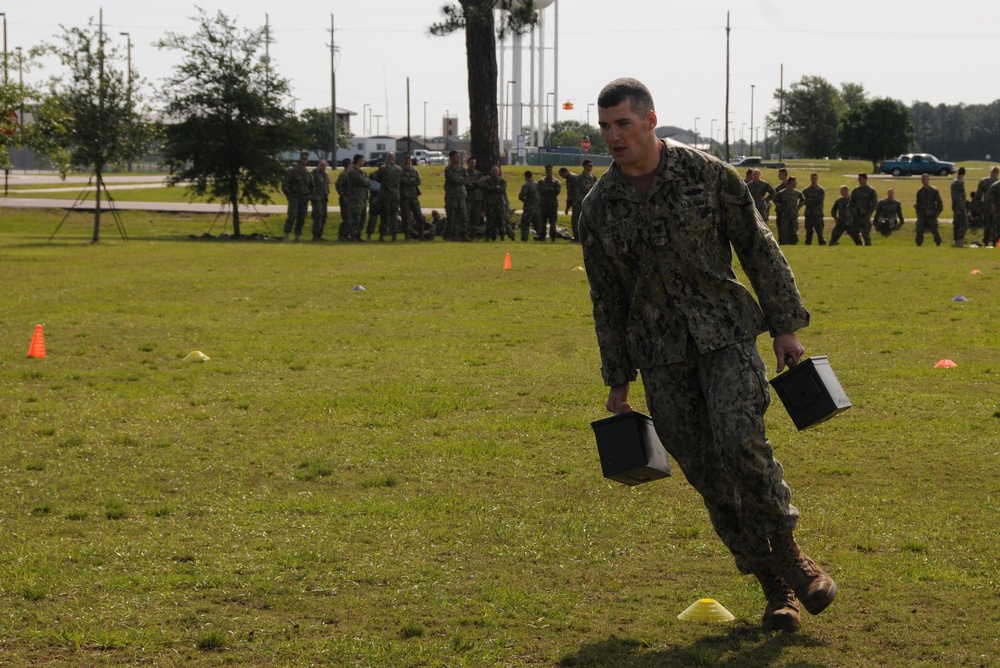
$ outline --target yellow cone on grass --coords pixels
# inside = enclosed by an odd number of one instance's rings
[[[206,355],[200,351],[192,351],[182,359],[185,361],[190,361],[203,362],[211,359]]]
[[[734,621],[735,617],[732,613],[714,599],[710,598],[701,598],[677,616],[679,619],[689,621],[722,622]]]

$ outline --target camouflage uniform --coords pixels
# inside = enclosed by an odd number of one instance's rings
[[[777,217],[778,237],[779,244],[788,244],[793,245],[798,243],[798,213],[804,201],[803,194],[795,188],[786,187],[775,197]]]
[[[400,187],[400,206],[404,230],[409,237],[417,236],[417,227],[422,224],[423,218],[419,198],[421,193],[420,188],[422,181],[419,171],[412,166],[402,166],[402,179]]]
[[[857,227],[853,224],[850,206],[850,196],[841,196],[834,204],[831,210],[831,215],[835,224],[830,238],[829,245],[837,245],[841,236],[846,232],[856,245],[863,245]]]
[[[955,178],[951,184],[950,191],[952,203],[953,219],[953,239],[956,246],[962,246],[969,226],[968,207],[968,203],[966,199],[964,178]]]
[[[1000,230],[998,230],[998,212],[1000,212],[1000,179],[987,189],[986,198],[983,203],[984,217],[984,244],[988,246],[995,246],[1000,240]]]
[[[485,195],[484,203],[486,215],[486,238],[491,241],[508,236],[510,206],[507,194],[507,182],[500,176],[491,174],[481,181],[481,187]],[[511,239],[514,233],[509,232]]]
[[[875,190],[870,186],[866,184],[857,186],[852,192],[850,204],[852,221],[855,228],[860,234],[866,246],[871,246],[872,215],[878,203],[878,196]]]
[[[775,218],[776,226],[780,219],[781,213],[781,202],[778,197],[787,187],[787,178],[786,180],[778,184],[774,190],[774,194],[771,200],[774,206],[775,214]]]
[[[804,224],[806,233],[805,244],[810,246],[815,232],[819,245],[826,245],[826,240],[823,235],[824,229],[824,215],[825,191],[823,187],[817,184],[811,184],[802,191],[805,205]]]
[[[281,189],[288,201],[287,210],[287,217],[284,227],[284,232],[286,236],[294,231],[296,237],[300,236],[304,225],[312,190],[312,174],[296,165],[288,170],[282,180]]]
[[[929,185],[924,185],[917,191],[915,207],[917,216],[916,227],[916,245],[922,246],[925,230],[930,231],[935,241],[936,245],[940,246],[942,241],[938,228],[938,217],[943,209],[943,201],[937,188]]]
[[[562,186],[557,179],[546,177],[537,182],[536,186],[539,197],[539,209],[540,219],[536,229],[536,239],[542,241],[546,239],[546,226],[552,242],[557,239],[557,225],[559,205],[558,198]]]
[[[578,231],[580,202],[582,198],[579,193],[579,176],[568,171],[563,177],[566,185],[566,213],[572,209],[571,224],[572,239],[577,242],[579,238],[579,229]]]
[[[469,236],[474,238],[483,227],[484,199],[483,181],[488,177],[476,169],[466,167],[467,180],[466,187],[466,207],[468,220]]]
[[[355,165],[348,173],[350,198],[351,198],[351,232],[350,237],[356,240],[360,240],[369,198],[370,180],[368,175]]]
[[[904,224],[905,220],[902,213],[901,204],[898,200],[886,198],[878,202],[875,210],[874,221],[875,228],[884,236],[889,236],[891,232],[897,230]]]
[[[523,203],[523,209],[520,220],[519,228],[522,241],[527,241],[529,237],[529,232],[530,228],[535,227],[537,233],[538,221],[538,201],[537,183],[533,181],[523,183],[518,197]]]
[[[453,165],[449,164],[444,171],[445,181],[445,206],[448,223],[447,233],[449,238],[456,240],[467,240],[469,236],[469,226],[466,202],[466,193],[467,173],[465,168],[459,165]]]
[[[401,167],[394,163],[388,163],[381,166],[377,171],[375,178],[380,184],[376,208],[381,219],[379,230],[380,239],[387,234],[391,234],[394,241],[398,232],[399,224],[400,190],[403,175]]]
[[[756,180],[747,184],[756,208],[762,219],[765,223],[769,220],[770,204],[775,195],[775,190],[770,184],[762,180]]]
[[[793,529],[799,518],[765,432],[763,416],[770,400],[764,365],[755,345],[760,332],[788,333],[809,325],[791,270],[736,171],[713,157],[689,148],[668,146],[663,153],[652,190],[644,198],[613,164],[584,202],[580,225],[604,382],[613,387],[633,381],[641,369],[646,400],[662,442],[703,498],[715,528],[744,574],[770,568],[773,557],[768,538]],[[761,303],[737,279],[731,264],[734,249]]]
[[[575,241],[580,243],[579,232],[579,220],[582,208],[582,202],[596,184],[598,178],[591,172],[585,171],[577,176],[577,185],[576,202],[573,208],[573,212],[571,221]]]
[[[985,245],[990,245],[988,238],[988,233],[993,227],[997,214],[998,210],[987,204],[987,194],[992,185],[1000,179],[1000,177],[996,176],[992,174],[980,180],[978,184],[977,191],[979,195],[980,209],[980,214],[979,218],[984,231],[983,241]]]
[[[328,204],[330,189],[330,180],[329,173],[325,170],[321,170],[318,168],[312,172],[312,189],[311,198],[313,210],[312,211],[312,234],[314,240],[321,239],[326,226]]]
[[[343,241],[352,239],[352,202],[350,193],[349,176],[349,172],[353,170],[353,167],[347,169],[343,169],[336,180],[334,188],[338,194],[338,202],[341,214],[342,221],[338,231],[338,240]]]

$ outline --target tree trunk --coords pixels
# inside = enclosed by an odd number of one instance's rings
[[[495,0],[460,0],[466,21],[466,39],[471,140],[471,153],[477,160],[479,170],[488,174],[494,165],[500,164],[498,127],[496,42],[493,9]]]
[[[230,200],[232,209],[233,221],[233,232],[234,238],[239,239],[241,235],[238,199],[238,182],[236,178],[232,176],[230,191]]]

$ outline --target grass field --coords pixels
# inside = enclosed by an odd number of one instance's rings
[[[124,212],[128,244],[108,228],[93,246],[88,219],[71,219],[49,243],[60,213],[0,209],[0,482],[0,664],[15,666],[492,666],[667,667],[1000,666],[1000,575],[996,523],[1000,505],[1000,250],[914,247],[911,226],[870,248],[798,246],[785,249],[814,320],[801,336],[808,353],[827,355],[855,406],[819,428],[798,433],[776,398],[768,415],[768,430],[802,516],[799,542],[835,575],[841,590],[833,606],[794,635],[764,634],[757,626],[763,603],[757,583],[738,574],[712,530],[698,496],[680,475],[631,489],[602,479],[589,422],[604,416],[605,400],[579,247],[568,244],[300,244],[188,241],[188,234],[208,228],[212,219]],[[677,615],[700,596],[715,597],[738,617],[728,625],[705,625],[677,620]],[[48,357],[25,358],[36,323],[44,323]],[[204,364],[182,360],[195,349],[212,358]],[[769,339],[759,342],[774,375]],[[943,357],[957,362],[954,369],[933,368]],[[506,251],[514,269],[501,270]]]

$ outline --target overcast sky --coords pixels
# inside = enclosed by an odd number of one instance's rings
[[[558,90],[553,76],[555,9],[546,10],[545,88],[559,100],[558,118],[587,121],[588,108],[605,82],[619,76],[633,76],[645,82],[653,92],[660,123],[719,134],[726,114],[726,13],[730,12],[730,120],[737,139],[753,125],[758,131],[780,85],[783,64],[785,87],[806,75],[820,75],[837,86],[842,82],[862,83],[870,95],[936,104],[989,103],[1000,97],[995,71],[1000,3],[982,0],[950,3],[927,0],[889,1],[825,0],[791,4],[768,0],[744,0],[740,3],[705,0],[683,4],[665,0],[558,0]],[[197,4],[212,13],[221,10],[249,28],[263,25],[267,13],[276,43],[271,46],[272,63],[292,83],[296,109],[330,106],[330,21],[333,13],[337,47],[337,105],[357,112],[351,128],[359,136],[370,119],[372,132],[407,133],[406,80],[410,80],[410,129],[414,135],[437,136],[445,113],[458,117],[460,133],[468,127],[467,82],[464,39],[460,34],[441,39],[427,35],[427,27],[440,18],[444,0],[289,0],[271,3],[260,0],[207,0]],[[167,31],[192,33],[196,3],[140,0],[26,0],[5,4],[8,51],[53,40],[61,25],[82,27],[103,8],[104,29],[123,46],[122,32],[131,33],[134,67],[155,86],[169,73],[180,57],[151,45]],[[59,71],[54,62],[24,75],[35,81]],[[523,103],[528,103],[529,54],[524,50]],[[503,80],[513,80],[509,52]],[[596,126],[596,108],[590,107],[590,122]],[[565,101],[574,103],[574,111],[561,110]]]

